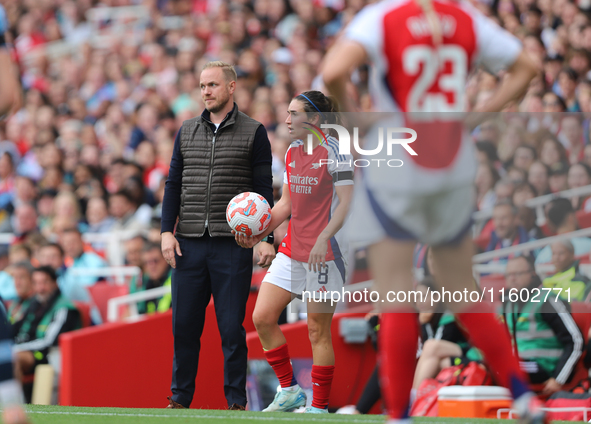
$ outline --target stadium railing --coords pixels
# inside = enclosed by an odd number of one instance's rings
[[[123,306],[129,306],[128,315],[125,319],[130,321],[137,320],[140,316],[137,307],[138,302],[146,301],[159,298],[171,292],[171,286],[163,286],[147,290],[122,296],[115,297],[108,300],[107,305],[107,322],[116,322],[121,320],[120,312],[121,312]]]

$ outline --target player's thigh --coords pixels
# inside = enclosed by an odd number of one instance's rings
[[[259,291],[253,314],[253,318],[255,324],[269,321],[276,322],[284,308],[295,298],[295,294],[294,290],[301,289],[305,283],[305,270],[298,268],[297,263],[285,255],[280,252],[272,263],[264,278]]]
[[[258,294],[257,299],[253,313],[253,319],[255,324],[272,323],[276,323],[278,320],[282,312],[292,300],[295,296],[291,293],[280,287],[267,282],[263,282],[260,287]]]
[[[458,344],[445,340],[437,339],[439,340],[432,339],[425,342],[424,350],[424,354],[428,354],[433,357],[442,358],[454,356],[462,356],[462,349]]]
[[[374,279],[374,287],[380,294],[383,299],[385,295],[389,290],[410,290],[413,286],[413,275],[412,271],[413,259],[413,254],[416,243],[414,240],[398,240],[391,238],[386,238],[368,248],[368,261],[370,269]]]
[[[462,290],[466,288],[469,290],[475,289],[472,271],[472,257],[474,254],[474,246],[470,235],[466,234],[459,243],[449,244],[445,244],[437,246],[432,246],[432,256],[437,272],[435,279],[439,286],[443,286],[447,290]]]

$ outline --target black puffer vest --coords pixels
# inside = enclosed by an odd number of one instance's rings
[[[232,236],[225,214],[228,203],[235,196],[240,193],[253,190],[252,153],[256,131],[261,124],[238,110],[235,104],[233,111],[220,125],[215,134],[211,128],[212,124],[201,116],[183,122],[180,138],[180,147],[183,160],[181,203],[176,234],[182,237],[201,237],[207,228],[211,236]]]

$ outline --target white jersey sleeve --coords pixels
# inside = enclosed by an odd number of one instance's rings
[[[343,155],[339,154],[338,140],[333,137],[327,137],[328,144],[327,148],[328,152],[327,172],[333,177],[334,186],[347,185],[353,185],[353,157],[350,155]]]
[[[474,23],[477,39],[477,56],[476,60],[477,64],[483,65],[489,72],[495,74],[504,69],[511,67],[514,63],[522,50],[522,46],[519,40],[514,36],[499,26],[492,20],[480,13],[474,13]]]
[[[367,6],[363,9],[351,20],[344,33],[344,38],[360,43],[364,48],[371,61],[375,62],[383,48],[383,25],[381,21],[383,17],[382,10],[382,5],[377,4]]]

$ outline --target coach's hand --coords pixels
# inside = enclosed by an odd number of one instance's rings
[[[328,250],[328,240],[325,239],[320,235],[310,253],[308,262],[309,270],[313,270],[314,272],[318,272],[326,266],[326,257]]]
[[[275,248],[272,244],[266,242],[262,242],[258,244],[258,252],[259,260],[258,265],[263,268],[266,268],[270,266],[272,262],[276,255]]]
[[[166,261],[172,268],[176,268],[175,252],[180,256],[182,256],[181,250],[178,241],[171,232],[166,232],[161,234],[161,247],[163,256]]]

